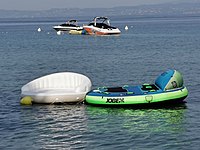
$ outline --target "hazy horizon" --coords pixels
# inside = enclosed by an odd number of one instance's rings
[[[74,1],[66,0],[36,0],[32,1],[22,0],[7,0],[5,1],[1,1],[0,4],[0,9],[9,10],[46,10],[54,8],[109,8],[123,6],[129,6],[148,5],[154,4],[173,3],[181,3],[188,2],[187,0],[125,0],[121,1],[111,0],[100,0],[96,1],[92,0],[83,0],[85,1],[79,0],[72,0]],[[198,0],[190,0],[189,2],[198,2]]]

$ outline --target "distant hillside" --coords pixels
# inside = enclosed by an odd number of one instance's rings
[[[13,10],[15,11],[7,10],[0,10],[0,18],[30,18],[53,17],[66,17],[64,18],[70,17],[77,18],[75,17],[82,16],[93,16],[136,16],[134,17],[143,16],[165,16],[184,15],[200,16],[200,2],[196,3],[191,3],[173,4],[167,3],[169,4],[151,5],[132,6],[128,7],[124,6],[124,7],[103,8],[86,8],[82,9],[76,8],[56,9],[52,9],[41,11],[21,11]]]

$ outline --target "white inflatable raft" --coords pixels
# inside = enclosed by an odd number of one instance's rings
[[[36,79],[24,85],[21,89],[21,94],[22,98],[25,97],[31,97],[33,103],[44,103],[48,104],[55,103],[75,103],[82,102],[84,99],[87,92],[91,90],[91,88],[92,84],[90,79],[84,75],[76,73],[70,72],[62,72],[60,73],[56,73],[44,76]]]

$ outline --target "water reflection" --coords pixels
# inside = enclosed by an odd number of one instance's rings
[[[22,147],[25,149],[48,149],[105,149],[106,146],[109,149],[127,149],[135,145],[139,147],[143,147],[143,141],[145,141],[147,147],[152,144],[157,144],[157,139],[161,145],[167,141],[166,137],[176,138],[182,134],[185,129],[184,125],[185,121],[185,113],[187,109],[185,105],[181,105],[169,108],[149,109],[118,108],[110,108],[98,107],[87,105],[35,105],[31,106],[20,106],[19,113],[16,119],[11,121],[16,125],[8,130],[14,130],[5,136],[9,139],[8,145],[5,144],[5,147],[9,147],[15,149],[19,149]],[[155,142],[152,142],[152,136]]]
[[[21,112],[21,118],[23,121],[24,126],[30,123],[32,127],[30,135],[32,138],[28,140],[30,140],[34,141],[39,149],[63,149],[80,148],[84,147],[85,143],[84,139],[83,138],[83,132],[85,132],[86,126],[87,125],[86,121],[87,119],[84,112],[85,112],[85,106],[83,105],[34,105],[31,107],[23,107],[22,111]]]
[[[173,107],[162,108],[156,109],[144,109],[122,108],[107,108],[91,106],[87,106],[87,113],[89,118],[88,121],[88,125],[91,131],[92,130],[97,130],[97,128],[96,124],[98,124],[98,132],[109,130],[117,130],[121,129],[128,132],[135,133],[141,133],[146,132],[150,133],[167,132],[181,132],[185,129],[183,125],[185,120],[186,105],[185,104],[181,104]]]

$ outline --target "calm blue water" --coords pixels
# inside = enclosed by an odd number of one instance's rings
[[[119,36],[103,36],[69,35],[67,34],[58,36],[51,26],[61,23],[49,22],[22,22],[16,21],[8,22],[0,21],[0,104],[0,149],[88,149],[136,149],[140,150],[149,149],[155,150],[168,149],[191,149],[195,150],[200,148],[200,113],[199,94],[200,80],[199,76],[200,72],[199,66],[200,64],[200,17],[188,18],[141,18],[125,20],[126,19],[111,20],[112,25],[119,27],[123,33]],[[69,71],[81,73],[86,75],[92,80],[94,88],[100,86],[118,86],[126,84],[135,85],[146,83],[153,83],[157,76],[168,69],[175,69],[181,72],[183,75],[185,83],[189,91],[189,95],[186,99],[187,103],[183,105],[168,108],[152,109],[116,108],[105,108],[86,105],[44,105],[22,106],[19,104],[20,98],[20,90],[23,85],[34,79],[54,72]],[[125,25],[129,25],[129,31],[124,30]],[[38,33],[36,29],[40,27],[43,31]]]

